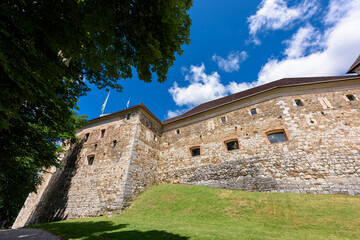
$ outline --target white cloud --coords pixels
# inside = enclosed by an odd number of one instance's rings
[[[288,59],[297,58],[298,58],[305,55],[307,50],[311,51],[312,52],[316,51],[322,45],[321,38],[321,34],[318,30],[317,32],[314,27],[309,24],[305,25],[307,26],[301,28],[294,34],[290,40],[285,40],[284,43],[288,45],[284,52]]]
[[[172,118],[182,114],[188,110],[189,109],[175,109],[177,110],[172,111],[174,110],[168,110],[167,114],[167,118]]]
[[[230,52],[227,57],[227,59],[222,58],[222,57],[215,54],[213,55],[212,60],[216,62],[219,68],[225,71],[225,72],[229,72],[238,71],[241,63],[248,57],[247,53],[244,51],[240,52],[236,51],[237,52]]]
[[[168,118],[174,117],[178,115],[182,114],[189,109],[195,106],[208,101],[215,99],[244,90],[256,85],[253,83],[240,83],[232,82],[225,86],[221,83],[220,79],[220,75],[216,72],[210,74],[206,74],[204,64],[198,66],[191,65],[189,72],[185,76],[185,80],[189,82],[189,85],[185,87],[181,87],[175,82],[169,90],[169,94],[170,93],[177,106],[186,108],[174,110],[169,110],[167,114]]]
[[[299,19],[303,20],[309,18],[316,12],[317,8],[317,1],[305,0],[297,5],[292,7],[288,7],[285,0],[263,0],[259,5],[259,7],[255,15],[253,15],[248,18],[249,26],[249,31],[252,38],[255,44],[260,44],[260,40],[258,39],[256,35],[259,31],[266,30],[272,30],[283,29],[288,28],[290,24]]]
[[[324,19],[324,23],[332,23],[321,35],[318,31],[311,30],[311,27],[300,28],[294,35],[292,39],[287,42],[288,46],[285,52],[286,56],[282,60],[274,59],[270,59],[262,68],[258,75],[259,84],[263,84],[272,81],[285,77],[312,76],[342,75],[357,57],[360,52],[360,32],[357,27],[360,26],[360,0],[349,1],[345,4],[341,4],[336,0],[332,0],[329,6],[329,10]],[[312,47],[307,54],[304,49]],[[330,15],[336,13],[336,17]]]
[[[185,75],[185,73],[189,71],[187,67],[186,66],[182,66],[181,69],[181,74],[184,75]]]
[[[179,87],[175,81],[173,85],[169,90],[170,94],[172,95],[173,99],[178,106],[194,106],[226,95],[226,88],[221,84],[220,79],[220,75],[216,72],[214,72],[209,75],[205,74],[205,67],[203,63],[201,66],[191,66],[189,72],[185,76],[185,80],[189,81],[190,85],[186,87]]]
[[[254,82],[250,83],[246,82],[237,83],[233,81],[234,82],[230,82],[229,85],[226,86],[228,91],[231,93],[229,94],[233,94],[256,86],[256,82]]]
[[[325,23],[329,24],[333,24],[338,22],[339,20],[343,18],[343,17],[347,12],[351,6],[354,2],[350,0],[335,0],[337,1],[332,0],[329,5],[328,9],[329,9],[327,14],[325,18]]]
[[[250,83],[242,82],[231,82],[227,85],[223,85],[220,80],[220,75],[216,72],[207,75],[203,64],[200,66],[191,66],[189,71],[185,74],[185,79],[191,83],[186,87],[179,87],[176,82],[169,91],[173,98],[177,106],[186,107],[186,109],[172,111],[168,111],[168,117],[172,117],[176,115],[181,114],[190,108],[202,103],[208,101],[231,94],[286,77],[328,76],[335,75],[343,75],[360,53],[360,32],[357,27],[360,26],[360,0],[331,0],[327,11],[322,20],[325,27],[322,31],[315,29],[312,25],[308,24],[298,29],[292,38],[284,41],[285,46],[283,59],[271,59],[263,66],[258,75],[258,80]]]

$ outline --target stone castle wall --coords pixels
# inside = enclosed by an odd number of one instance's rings
[[[359,101],[349,101],[345,95],[360,96],[360,91],[352,89],[339,91],[279,97],[184,126],[163,133],[163,142],[158,170],[159,182],[184,183],[256,191],[338,194],[353,194],[360,195],[360,122]],[[266,132],[273,129],[284,129],[288,136],[288,141],[272,144],[268,141]],[[239,143],[239,150],[226,151],[224,142],[229,139],[237,139]],[[202,155],[192,157],[188,150],[193,146],[200,146]],[[303,101],[304,106],[296,106],[294,99]],[[257,114],[250,115],[251,108],[257,108]],[[221,121],[222,116],[226,118],[226,122]]]
[[[63,167],[46,175],[44,183],[39,188],[39,194],[30,194],[13,227],[15,228],[55,219],[74,218],[114,214],[128,206],[137,195],[152,185],[162,183],[182,183],[254,191],[360,195],[360,82],[351,80],[346,84],[331,83],[318,86],[306,86],[286,88],[263,93],[198,114],[192,117],[164,125],[141,106],[92,121],[77,134],[82,139],[89,132],[88,140],[72,147],[63,159]],[[266,134],[272,130],[283,130],[287,136],[287,141],[270,144]],[[239,141],[239,149],[228,151],[224,143],[230,139]],[[200,156],[191,157],[190,148],[199,146],[201,151]],[[358,98],[352,102],[345,96],[351,94]],[[304,106],[297,106],[294,100],[301,100]],[[89,156],[94,156],[94,162],[90,165],[88,161]],[[252,108],[257,109],[257,114],[251,115]],[[106,130],[102,139],[101,130]],[[115,139],[117,146],[112,146]]]
[[[130,162],[128,174],[128,178],[125,184],[128,186],[126,195],[127,203],[123,206],[128,206],[135,197],[142,192],[147,188],[152,185],[156,184],[157,180],[156,171],[159,158],[161,137],[161,125],[153,122],[146,116],[142,112],[137,116],[139,117],[133,145],[132,154],[130,157]]]
[[[46,174],[44,183],[39,187],[45,189],[37,194],[32,193],[23,207],[13,227],[15,228],[37,223],[68,218],[78,218],[103,215],[115,214],[128,205],[134,197],[148,186],[154,184],[154,178],[146,174],[147,170],[154,173],[158,159],[158,136],[155,142],[153,135],[160,136],[159,127],[150,125],[139,112],[134,112],[97,124],[91,125],[82,130],[78,135],[79,139],[84,139],[85,134],[89,134],[88,140],[80,143],[72,147],[62,161],[63,167]],[[89,164],[88,160],[89,156],[94,156],[93,164]],[[105,130],[104,136],[100,138],[101,130]],[[151,138],[143,136],[147,131]],[[116,139],[116,146],[113,145]],[[146,148],[146,152],[141,151]]]

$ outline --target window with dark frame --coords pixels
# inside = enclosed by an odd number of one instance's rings
[[[298,99],[295,100],[296,106],[304,106],[304,102],[303,104],[302,100]]]
[[[348,95],[346,95],[346,96],[349,101],[355,101],[356,99],[356,97],[354,95],[350,94]]]
[[[113,148],[116,147],[117,143],[117,140],[115,140],[112,142],[112,146]]]
[[[94,161],[95,156],[93,155],[87,157],[88,163],[88,165],[92,165]]]
[[[257,110],[258,109],[254,108],[250,110],[251,115],[253,115],[257,114]]]
[[[176,134],[180,134],[180,129],[177,129],[176,132]]]
[[[286,142],[287,140],[285,133],[283,130],[275,132],[267,133],[267,136],[271,144],[281,142]]]
[[[226,148],[229,152],[230,151],[239,149],[239,145],[238,140],[229,140],[231,141],[227,141],[225,142]]]
[[[227,121],[226,117],[221,117],[221,122],[224,123]]]
[[[201,147],[194,147],[190,149],[192,157],[199,156],[200,156],[201,153],[200,148]]]
[[[102,129],[100,134],[100,138],[103,138],[105,134],[105,129]]]
[[[84,137],[84,142],[86,142],[88,140],[89,136],[90,133],[86,133]]]

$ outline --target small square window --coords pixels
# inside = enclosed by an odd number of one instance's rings
[[[304,103],[301,101],[303,100],[297,99],[295,101],[296,106],[304,106]]]
[[[89,136],[90,133],[86,133],[84,137],[84,142],[86,142],[88,140]]]
[[[357,100],[355,96],[351,94],[347,95],[346,96],[349,101],[353,101]]]
[[[117,140],[115,140],[112,142],[112,146],[113,148],[116,147],[117,143]]]
[[[131,116],[131,114],[128,114],[126,117],[127,120],[129,120]]]
[[[87,157],[88,163],[88,165],[92,165],[94,161],[95,156],[93,155]]]
[[[100,134],[100,138],[103,138],[105,134],[105,129],[102,129]]]
[[[176,134],[180,134],[180,129],[177,129],[176,132]]]
[[[277,131],[279,132],[275,132],[267,134],[267,136],[271,144],[281,142],[286,142],[287,140],[286,135],[285,137],[285,132],[283,131]]]
[[[195,147],[190,149],[192,157],[199,156],[200,156],[201,153],[200,148],[200,147]]]
[[[226,117],[221,117],[221,122],[224,123],[227,121]]]
[[[225,142],[226,148],[228,151],[236,150],[239,149],[239,145],[237,140],[230,140],[232,141]]]
[[[258,109],[254,108],[250,110],[251,115],[253,115],[257,114],[257,110]]]

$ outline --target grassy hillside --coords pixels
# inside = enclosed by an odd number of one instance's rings
[[[360,197],[331,195],[311,195],[280,193],[257,193],[195,186],[179,185],[161,185],[152,187],[145,192],[134,202],[133,206],[121,214],[112,218],[102,217],[62,221],[37,225],[32,227],[42,228],[68,239],[129,239],[133,240],[164,239],[184,240],[189,239],[292,239],[298,240],[303,239],[360,239]]]

